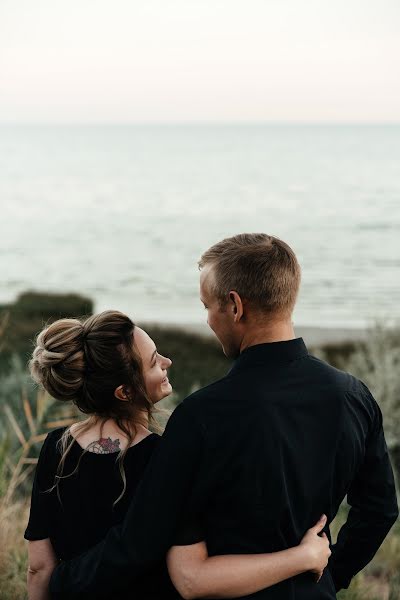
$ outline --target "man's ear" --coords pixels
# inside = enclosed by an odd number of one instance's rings
[[[234,322],[238,322],[242,319],[244,311],[244,305],[241,298],[237,292],[233,290],[229,292],[229,297],[230,303],[229,310],[233,311]]]
[[[126,389],[125,386],[121,385],[116,388],[114,392],[114,396],[119,400],[124,401],[126,401],[130,400],[130,395]]]

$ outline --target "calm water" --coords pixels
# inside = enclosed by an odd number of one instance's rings
[[[218,239],[243,231],[263,231],[283,237],[296,250],[303,268],[302,292],[295,316],[296,324],[330,326],[361,326],[380,316],[400,318],[400,126],[184,126],[24,127],[4,126],[0,128],[0,302],[13,300],[19,292],[29,289],[82,292],[95,298],[96,309],[116,308],[130,312],[137,320],[198,324],[206,318],[198,299],[198,275],[196,262],[201,252]]]

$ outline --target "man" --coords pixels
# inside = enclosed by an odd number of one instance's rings
[[[201,299],[208,312],[208,323],[221,343],[225,354],[236,360],[227,376],[186,398],[173,414],[122,526],[111,530],[104,541],[82,556],[59,566],[52,577],[51,590],[55,598],[112,597],[119,579],[141,576],[163,557],[172,543],[182,517],[202,521],[209,555],[272,552],[298,544],[306,529],[324,512],[331,522],[346,494],[351,508],[347,521],[341,530],[328,567],[318,585],[310,574],[300,575],[251,596],[263,599],[306,600],[335,598],[337,590],[348,586],[352,577],[370,561],[398,515],[394,481],[383,433],[381,412],[367,388],[358,380],[309,355],[302,339],[295,339],[291,318],[300,283],[300,269],[292,249],[281,240],[265,234],[243,234],[222,241],[205,252],[201,259]]]

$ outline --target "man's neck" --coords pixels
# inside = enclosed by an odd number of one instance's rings
[[[294,330],[292,320],[285,320],[283,321],[276,321],[261,325],[256,325],[250,328],[244,334],[240,348],[240,352],[252,346],[259,344],[293,340],[296,336]]]

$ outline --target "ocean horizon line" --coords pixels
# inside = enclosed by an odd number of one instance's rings
[[[0,121],[0,127],[163,127],[167,128],[172,127],[281,127],[387,127],[400,127],[400,121],[357,121],[353,120],[339,121],[308,121],[284,120],[280,121],[270,120],[205,120],[165,121]]]

